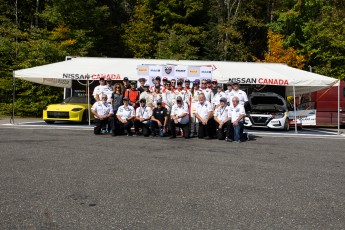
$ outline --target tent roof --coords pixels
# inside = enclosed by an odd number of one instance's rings
[[[296,94],[308,93],[317,90],[334,85],[338,80],[333,78],[289,67],[283,64],[269,63],[241,62],[200,61],[182,60],[141,59],[109,58],[99,58],[77,57],[70,60],[31,68],[14,71],[14,77],[20,78],[42,84],[64,87],[71,87],[71,79],[77,79],[84,80],[88,76],[97,79],[101,76],[119,80],[127,77],[134,80],[138,78],[137,73],[137,66],[142,64],[157,65],[213,66],[213,78],[218,80],[219,83],[225,83],[230,79],[235,79],[242,84],[277,85],[281,85],[286,86],[286,91],[287,95],[291,95],[293,85],[296,89]]]

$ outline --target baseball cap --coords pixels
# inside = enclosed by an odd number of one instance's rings
[[[161,78],[162,77],[158,76],[154,79],[157,80],[161,80]]]
[[[232,85],[232,81],[228,81],[227,84],[228,85]]]
[[[139,100],[141,101],[139,102],[145,102],[146,104],[146,100],[147,99],[143,98]]]
[[[163,81],[167,81],[168,79],[169,78],[165,77],[164,76]]]
[[[187,79],[186,78],[185,83],[190,83],[190,81],[191,80]]]
[[[224,97],[223,97],[219,100],[222,102],[227,102],[227,99]]]
[[[112,80],[110,79],[105,80],[108,82],[112,82]]]
[[[124,101],[129,101],[129,98],[128,97],[124,97],[123,100]]]
[[[137,82],[136,81],[132,81],[131,84],[132,85],[137,85]]]
[[[182,97],[180,96],[178,96],[176,100],[177,101],[182,101]]]
[[[207,79],[207,83],[211,83],[211,79]]]
[[[101,81],[102,79],[104,82],[104,78],[102,77],[98,79]]]
[[[235,80],[236,81],[232,81],[232,85],[237,84],[238,86],[239,82]]]
[[[217,88],[222,88],[222,84],[217,84]]]
[[[214,79],[213,78],[212,83],[217,83],[217,81],[218,80]]]
[[[128,81],[128,77],[124,77],[123,80],[124,81]]]
[[[199,81],[195,80],[193,81],[193,85],[199,85]]]

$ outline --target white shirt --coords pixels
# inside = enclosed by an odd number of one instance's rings
[[[189,106],[190,102],[190,96],[191,96],[190,92],[183,89],[180,91],[177,89],[175,89],[174,92],[175,96],[175,100],[174,103],[176,103],[176,98],[180,96],[182,98],[183,102],[188,104]]]
[[[236,90],[232,90],[228,96],[228,102],[229,102],[231,106],[232,104],[232,98],[236,96],[237,97],[239,98],[239,104],[244,105],[244,103],[248,101],[248,99],[247,95],[244,91],[240,90],[234,91]]]
[[[196,108],[196,113],[203,119],[209,118],[208,117],[208,113],[213,111],[211,103],[208,101],[203,101],[205,102],[201,104],[200,102],[197,103]]]
[[[153,107],[153,104],[154,100],[153,95],[149,92],[145,91],[141,93],[139,99],[140,100],[144,98],[145,100],[146,98],[146,105],[150,107]]]
[[[229,108],[230,110],[229,106],[224,105],[224,107],[219,106],[216,110],[215,109],[214,115],[217,119],[223,122],[228,118]]]
[[[113,108],[111,104],[112,103],[107,102],[100,101],[96,102],[95,102],[92,107],[91,110],[95,111],[98,114],[104,116],[106,116],[110,114],[113,114]],[[98,119],[100,118],[95,115],[93,116]]]
[[[189,118],[188,113],[189,115],[188,109],[188,105],[185,103],[183,103],[180,108],[177,104],[173,105],[171,112],[171,116],[179,116],[185,113],[187,114],[187,115],[181,118],[178,118],[178,122],[181,124],[187,124],[189,122]]]
[[[240,115],[245,115],[245,113],[244,106],[240,104],[238,104],[235,108],[233,105],[229,106],[228,116],[231,117],[231,121],[232,123],[238,119]]]
[[[231,90],[226,90],[225,93],[228,98],[228,95],[233,91]]]
[[[205,89],[201,89],[201,90],[205,95],[205,100],[211,102],[213,98],[214,94],[212,89],[206,88]]]
[[[94,98],[96,98],[96,95],[100,96],[99,97],[100,100],[102,96],[105,88],[109,88],[108,87],[107,85],[99,85],[95,87],[93,93]]]
[[[212,102],[212,104],[216,106],[220,104],[220,100],[223,96],[224,97],[226,98],[226,94],[222,91],[221,92],[217,92],[214,96]]]
[[[118,110],[116,115],[119,116],[120,116],[121,120],[122,118],[123,120],[132,116],[135,116],[135,111],[133,107],[129,105],[127,106],[121,105],[123,106],[120,106]]]
[[[152,111],[150,107],[146,106],[144,107],[138,107],[136,110],[136,117],[146,119],[152,116]],[[148,120],[142,122],[145,124],[148,123]]]
[[[112,95],[113,91],[113,87],[111,86],[105,85],[108,87],[104,87],[103,90],[102,94],[105,94],[107,97],[107,101],[110,102],[111,100]]]
[[[170,111],[174,103],[175,99],[175,95],[172,89],[170,90],[166,88],[163,90],[162,97],[164,104],[165,102],[165,107]]]

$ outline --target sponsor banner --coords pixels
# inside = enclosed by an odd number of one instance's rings
[[[63,79],[80,80],[99,80],[99,78],[109,79],[114,80],[120,80],[122,79],[120,74],[110,73],[99,73],[89,74],[71,73],[63,73]]]
[[[175,67],[175,71],[174,75],[178,78],[182,78],[186,79],[188,75],[188,66],[177,66]]]
[[[149,66],[147,65],[138,65],[137,68],[137,75],[140,76],[148,76],[149,74]]]
[[[200,67],[200,78],[203,79],[212,79],[212,67],[208,67],[204,66],[202,67]]]
[[[303,127],[304,126],[311,126],[316,125],[316,110],[298,110],[300,111],[296,111],[296,114],[297,120],[301,121]],[[294,119],[294,111],[289,111],[289,117],[290,119]]]
[[[229,81],[236,81],[240,83],[238,84],[252,84],[269,85],[289,85],[289,84],[288,80],[284,79],[280,79],[264,78],[229,78]]]
[[[196,67],[190,66],[188,68],[188,78],[191,78],[200,77],[200,67]]]
[[[159,66],[151,65],[149,67],[149,76],[162,76],[163,72],[163,66]]]

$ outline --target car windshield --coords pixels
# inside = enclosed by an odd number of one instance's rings
[[[68,104],[74,104],[72,103],[81,104],[87,104],[87,98],[85,97],[70,97],[66,98],[63,102],[63,103]],[[90,103],[92,103],[91,101]]]

